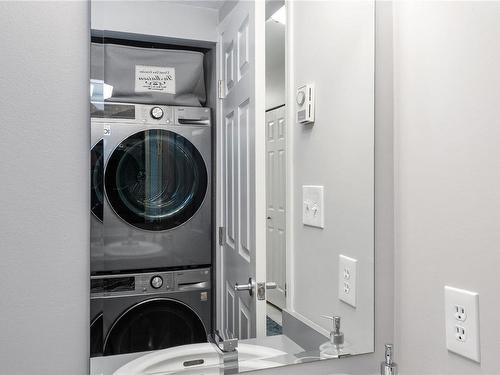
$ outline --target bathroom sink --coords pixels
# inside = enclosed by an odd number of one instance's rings
[[[193,374],[201,373],[205,375],[217,375],[223,373],[223,361],[221,353],[215,345],[210,343],[185,345],[153,352],[138,358],[126,364],[113,373],[113,375],[144,375]],[[288,354],[285,352],[264,346],[239,343],[238,348],[238,363],[240,371],[248,371],[279,366],[284,364],[278,361],[273,361],[272,358]]]

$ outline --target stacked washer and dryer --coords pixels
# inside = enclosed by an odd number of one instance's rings
[[[161,95],[157,92],[138,94],[133,91],[128,98],[120,89],[127,85],[111,75],[102,81],[113,86],[115,95],[101,102],[92,103],[91,130],[92,146],[91,161],[91,356],[120,354],[153,350],[206,341],[212,326],[212,175],[211,166],[212,142],[211,109],[200,106],[205,90],[200,96],[199,71],[190,73],[183,81],[194,81],[197,85],[189,93],[189,87],[177,87],[176,94]],[[142,63],[141,59],[150,59],[152,51],[163,65],[174,56],[195,60],[203,76],[203,53],[190,51],[151,50],[119,45],[94,44],[93,48],[104,50],[104,70],[115,71],[106,66],[112,64],[113,56],[123,62],[124,52],[133,67]],[[183,74],[181,64],[176,72],[178,83]],[[189,104],[181,106],[160,104],[178,102]],[[123,71],[118,71],[117,78],[126,76]]]

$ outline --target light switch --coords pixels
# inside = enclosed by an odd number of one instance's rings
[[[324,228],[324,186],[303,185],[303,224],[309,226],[321,228]]]
[[[342,301],[352,306],[352,307],[356,307],[357,275],[357,260],[343,255],[339,255],[338,283],[338,298]]]

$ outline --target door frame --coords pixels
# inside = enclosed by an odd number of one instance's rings
[[[223,177],[221,165],[222,164],[223,138],[221,101],[219,97],[220,93],[219,84],[221,80],[221,56],[222,44],[220,35],[217,35],[216,50],[216,83],[217,88],[216,99],[215,143],[216,153],[215,163],[216,175],[216,190],[214,206],[216,211],[215,216],[216,220],[213,237],[215,241],[214,245],[215,249],[214,255],[215,273],[214,288],[215,302],[214,304],[215,320],[214,330],[223,326],[223,320],[224,302],[222,296],[221,282],[222,278],[222,240],[219,228],[223,226],[224,219],[223,214]]]
[[[292,127],[295,126],[295,104],[293,98],[295,98],[295,86],[294,65],[293,56],[294,52],[293,45],[293,26],[293,1],[285,1],[286,18],[285,33],[285,119],[287,130],[285,135],[286,153],[285,158],[286,162],[285,177],[286,184],[285,191],[286,196],[285,201],[286,208],[285,223],[286,232],[285,239],[285,251],[286,263],[285,267],[286,293],[286,311],[293,311],[294,307],[294,261],[293,254],[294,250],[293,241],[293,230],[295,209],[293,203],[294,203],[293,146],[293,131]]]

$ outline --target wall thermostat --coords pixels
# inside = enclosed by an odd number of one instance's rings
[[[296,103],[297,107],[296,114],[296,119],[298,123],[304,124],[313,123],[314,121],[314,100],[315,102],[314,93],[314,84],[308,84],[298,88],[296,95]]]

